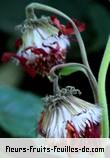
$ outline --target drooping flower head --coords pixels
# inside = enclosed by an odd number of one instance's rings
[[[43,113],[42,114],[41,120],[39,121],[38,128],[39,132],[43,137],[52,138],[96,138],[100,137],[100,125],[101,115],[101,111],[98,105],[95,105],[87,102],[74,96],[74,94],[78,92],[79,93],[80,91],[75,89],[74,87],[68,86],[67,87],[60,90],[60,93],[53,96],[47,96],[45,99],[45,109]]]
[[[14,53],[4,53],[3,58],[2,56],[2,61],[6,62],[10,60],[11,59],[16,59],[17,63],[20,63],[27,72],[33,77],[37,74],[39,74],[43,76],[48,75],[48,74],[50,70],[54,65],[61,64],[65,62],[67,49],[70,44],[70,39],[69,39],[72,34],[75,34],[74,30],[70,23],[65,26],[66,25],[61,24],[59,20],[54,16],[48,17],[43,16],[40,18],[34,17],[28,18],[25,20],[23,24],[19,27],[22,34],[21,40],[17,40],[16,45],[17,50],[16,54]],[[83,31],[85,28],[84,24],[74,20],[74,21],[79,29],[79,31]]]
[[[54,94],[52,95],[46,96],[44,99],[44,110],[42,114],[41,118],[38,124],[38,128],[39,132],[43,137],[52,138],[99,138],[100,136],[100,126],[102,109],[100,107],[98,103],[97,92],[97,86],[91,73],[87,67],[81,64],[75,63],[69,63],[67,64],[61,64],[53,67],[50,72],[50,79],[53,83],[53,90]],[[65,88],[60,89],[58,82],[59,80],[59,73],[61,78],[62,75],[67,75],[77,71],[82,71],[87,76],[94,94],[94,99],[95,103],[90,103],[75,96],[77,94],[81,94],[80,90],[76,89],[72,86],[68,86]]]

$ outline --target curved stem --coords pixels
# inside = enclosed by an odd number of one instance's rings
[[[36,17],[34,10],[35,8],[30,6],[32,5],[32,4],[26,7],[26,18],[29,19],[37,19],[37,15]]]
[[[41,10],[51,12],[56,14],[64,18],[69,21],[74,29],[75,34],[79,45],[82,58],[82,60],[85,66],[87,66],[93,77],[95,83],[97,86],[97,82],[93,74],[89,65],[86,53],[86,51],[82,38],[78,29],[76,25],[72,19],[62,12],[52,7],[49,7],[49,6],[37,3],[32,3],[26,7],[26,14],[27,18],[32,17],[32,16],[35,17],[35,15],[33,11],[34,9],[37,10]]]
[[[75,71],[73,72],[80,71],[81,71],[85,73],[88,78],[93,92],[95,103],[95,104],[99,104],[98,101],[98,94],[97,87],[94,81],[93,77],[91,73],[85,65],[77,63],[69,63],[65,64],[60,64],[53,67],[50,72],[50,78],[54,83],[53,84],[55,88],[55,89],[58,93],[59,89],[58,81],[58,77],[55,72],[55,71],[66,67],[71,67],[72,66]]]
[[[99,99],[99,103],[102,108],[103,112],[102,110],[103,113],[102,118],[103,116],[102,120],[101,129],[101,133],[102,137],[107,138],[109,137],[109,125],[108,110],[107,103],[106,94],[106,90],[105,86],[107,71],[109,66],[110,60],[110,39],[109,37],[108,43],[106,47],[106,48],[101,64],[99,72],[98,81],[98,89]]]

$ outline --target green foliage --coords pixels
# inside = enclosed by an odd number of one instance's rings
[[[102,60],[101,65],[99,70],[98,79],[98,90],[99,100],[99,104],[102,108],[103,109],[102,111],[102,115],[101,130],[101,134],[102,138],[108,138],[109,136],[109,123],[108,108],[106,94],[106,82],[107,72],[109,67],[110,61],[110,36],[107,43],[107,44]]]
[[[37,121],[39,120],[41,111],[42,111],[42,104],[41,99],[39,96],[35,96],[32,94],[25,92],[25,93],[13,88],[8,87],[4,86],[1,86],[0,89],[0,126],[7,131],[12,135],[16,137],[36,137],[37,135]]]
[[[1,65],[0,68],[0,85],[5,85],[14,86],[18,86],[20,83],[23,77],[23,72],[21,67],[16,65],[15,63],[9,62],[9,63]]]
[[[88,76],[88,72],[85,66],[81,64],[75,63],[71,63],[73,64],[70,64],[62,68],[61,69],[59,72],[59,76],[65,76],[69,75],[78,71],[85,73],[86,76]]]

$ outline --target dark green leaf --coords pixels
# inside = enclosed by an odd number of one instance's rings
[[[38,119],[39,121],[40,114],[42,110],[42,105],[41,98],[38,96],[34,96],[33,94],[21,92],[16,89],[8,87],[1,86],[0,89],[0,126],[1,126],[13,136],[22,137],[36,137],[37,130],[36,132],[37,124]]]
[[[76,67],[71,66],[63,68],[62,68],[59,73],[60,76],[66,76],[78,71],[78,68]]]
[[[88,76],[87,70],[84,68],[86,67],[81,64],[73,63],[71,66],[71,63],[69,67],[69,65],[64,67],[60,69],[59,74],[59,76],[65,76],[69,75],[78,71],[80,71],[84,73]]]

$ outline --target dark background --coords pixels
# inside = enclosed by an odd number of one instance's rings
[[[36,2],[43,3],[54,7],[64,12],[70,16],[75,18],[85,23],[86,25],[86,30],[82,34],[83,39],[87,50],[88,59],[92,70],[96,78],[98,77],[98,73],[101,61],[105,48],[106,44],[110,31],[110,2],[106,0],[99,1],[97,0],[54,0],[36,0]],[[3,52],[10,51],[15,51],[14,43],[16,38],[20,37],[20,34],[14,30],[14,27],[22,22],[25,18],[25,14],[24,9],[26,5],[33,1],[27,0],[13,0],[9,1],[5,0],[1,0],[0,3],[0,56],[2,56]],[[23,68],[18,68],[14,65],[9,65],[7,66],[1,63],[0,66],[0,84],[5,86],[5,84],[10,86],[15,87],[26,92],[28,91],[41,96],[52,93],[52,85],[47,78],[43,78],[38,75],[33,79],[26,74],[22,69]],[[75,74],[64,78],[60,81],[60,85],[63,87],[67,85],[73,85],[82,91],[82,98],[88,101],[93,102],[92,92],[88,82],[85,76],[79,72]],[[67,62],[82,62],[81,60],[80,53],[78,47],[76,43],[72,43],[67,58]],[[110,95],[109,89],[110,83],[110,68],[107,75],[106,85],[108,104],[110,104],[110,99],[109,95]],[[1,126],[0,131],[0,137],[16,137],[8,131]],[[39,12],[44,15],[45,13]],[[65,22],[62,18],[62,22]]]

